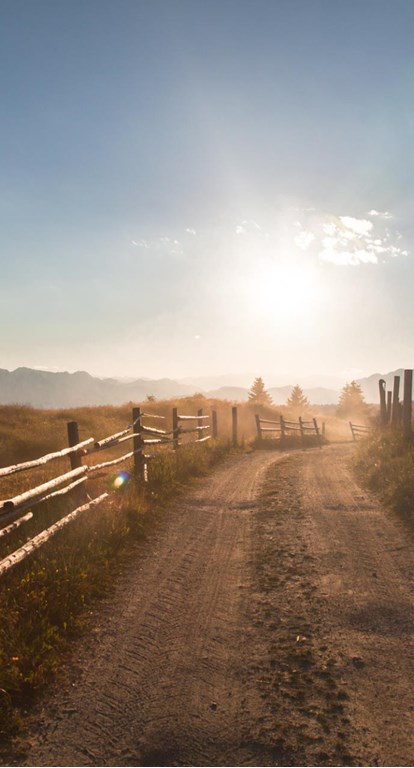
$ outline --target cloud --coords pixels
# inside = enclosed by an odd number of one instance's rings
[[[307,250],[311,244],[315,239],[315,235],[312,232],[302,229],[299,234],[294,237],[294,243],[302,250]]]
[[[385,220],[392,218],[389,212],[379,212],[372,209],[369,214],[375,219],[375,223],[367,218],[314,212],[310,216],[302,215],[302,221],[295,221],[294,226],[299,228],[300,232],[293,238],[295,245],[303,250],[309,250],[322,261],[341,266],[355,266],[363,264],[376,264],[384,262],[389,259],[408,255],[408,251],[404,249],[401,242],[402,238],[400,233],[389,229],[385,224]]]
[[[142,239],[138,241],[132,240],[131,239],[131,244],[136,247],[140,247],[143,248],[148,249],[151,247],[151,243],[146,240]]]
[[[389,219],[393,218],[391,214],[387,211],[382,212],[375,209],[371,209],[368,213],[369,216],[374,217],[378,217],[384,219]]]
[[[352,217],[346,216],[339,216],[340,220],[343,224],[346,230],[353,232],[358,235],[364,236],[369,234],[373,228],[373,223],[365,219],[357,219]]]
[[[185,229],[185,232],[194,236],[197,234],[195,229],[189,227]]]

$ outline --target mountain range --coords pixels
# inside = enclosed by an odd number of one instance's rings
[[[178,381],[167,378],[155,379],[120,380],[113,378],[97,378],[82,370],[74,373],[45,371],[23,367],[11,371],[0,369],[0,404],[24,404],[40,408],[63,408],[109,404],[117,405],[129,402],[143,402],[151,395],[156,399],[167,399],[193,395],[199,391],[207,397],[237,401],[246,401],[248,396],[248,387],[230,385],[232,376],[192,380]],[[393,376],[400,375],[403,380],[403,368],[387,374],[375,374],[357,381],[360,385],[367,402],[378,402],[378,379],[384,378],[388,388],[392,388]],[[303,387],[304,393],[313,405],[337,404],[341,388],[336,389],[325,387]],[[268,391],[275,404],[285,404],[293,385],[277,387],[269,387]],[[210,388],[214,381],[225,382],[229,382],[217,388]],[[205,380],[207,387],[202,386]]]

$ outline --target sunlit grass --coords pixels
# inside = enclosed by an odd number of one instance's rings
[[[391,430],[383,432],[379,430],[361,441],[358,446],[354,464],[356,472],[361,482],[369,489],[377,493],[381,500],[391,509],[408,517],[414,522],[414,447],[412,442],[407,442],[401,433]]]

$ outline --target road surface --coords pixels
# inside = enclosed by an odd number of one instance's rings
[[[143,553],[124,575],[113,596],[104,602],[97,614],[93,633],[78,644],[75,663],[66,681],[53,688],[30,717],[25,742],[25,765],[173,766],[372,765],[412,765],[414,761],[414,544],[410,531],[357,485],[348,466],[353,446],[336,445],[289,455],[260,451],[231,458],[174,504]]]

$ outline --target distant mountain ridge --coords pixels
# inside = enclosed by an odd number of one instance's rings
[[[10,371],[0,368],[0,404],[24,404],[39,408],[64,408],[99,405],[118,405],[128,402],[144,402],[149,394],[157,399],[167,399],[193,395],[197,391],[208,397],[238,401],[245,401],[248,397],[248,387],[224,385],[216,389],[206,390],[189,383],[166,378],[154,379],[119,380],[114,378],[97,378],[82,370],[74,373],[45,371],[23,367]],[[375,403],[379,401],[378,382],[380,378],[385,379],[387,388],[392,389],[394,375],[400,375],[403,382],[403,369],[385,374],[375,374],[356,381],[361,385],[366,401]],[[322,387],[303,387],[304,393],[313,405],[337,404],[341,390]],[[294,385],[285,386],[268,388],[268,392],[276,405],[285,404]]]

